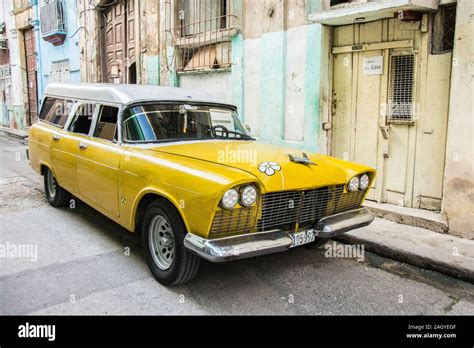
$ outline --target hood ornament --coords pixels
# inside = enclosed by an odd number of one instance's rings
[[[288,155],[291,162],[298,163],[306,165],[317,165],[316,163],[310,160],[306,153],[302,153],[302,157],[296,156],[289,154]]]

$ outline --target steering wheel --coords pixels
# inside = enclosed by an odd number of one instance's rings
[[[217,134],[215,133],[219,132],[221,133],[220,136],[223,137],[225,133],[226,138],[227,137],[229,136],[229,131],[225,126],[221,125],[217,125],[210,128],[210,133],[211,131],[212,135],[217,136]]]

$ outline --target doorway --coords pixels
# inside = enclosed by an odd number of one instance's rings
[[[117,83],[136,83],[137,78],[135,64],[136,60],[135,55],[136,51],[135,46],[135,0],[120,0],[106,7],[103,11],[103,16],[105,23],[105,30],[103,36],[105,55],[105,61],[103,65],[103,70],[104,82]]]
[[[377,169],[377,175],[367,199],[407,207],[440,210],[441,206],[445,155],[445,150],[451,58],[451,53],[437,56],[429,54],[427,34],[423,35],[415,25],[403,23],[394,18],[367,23],[333,27],[333,76],[331,154],[346,160],[362,163]]]
[[[23,30],[24,40],[25,63],[26,73],[26,82],[28,102],[26,122],[29,127],[37,121],[38,109],[37,75],[36,53],[35,44],[35,36],[34,31],[32,27]]]

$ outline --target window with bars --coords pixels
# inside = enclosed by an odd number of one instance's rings
[[[179,72],[228,68],[231,64],[231,39],[238,33],[237,18],[232,12],[232,0],[181,0],[175,1],[167,0],[166,4],[170,9],[165,12],[170,13],[166,30],[171,36],[175,52],[173,59],[175,69]]]
[[[456,17],[456,4],[448,6],[441,6],[438,12],[434,15],[433,19],[432,36],[432,45],[431,54],[438,54],[448,52],[453,50],[454,44],[455,31]]]
[[[413,123],[415,110],[414,96],[415,88],[415,53],[405,53],[403,54],[395,54],[390,57],[389,80],[388,105],[388,121],[394,123]]]

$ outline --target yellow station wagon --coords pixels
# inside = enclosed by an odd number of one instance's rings
[[[283,251],[299,245],[318,246],[328,238],[370,224],[374,217],[361,207],[376,174],[372,168],[330,157],[280,147],[256,141],[239,120],[235,106],[199,92],[176,88],[134,85],[92,84],[50,84],[46,91],[39,122],[30,128],[28,154],[32,168],[43,176],[47,200],[54,207],[67,205],[73,195],[130,231],[141,233],[144,256],[154,277],[162,284],[179,284],[191,280],[198,270],[201,257],[215,263]]]

